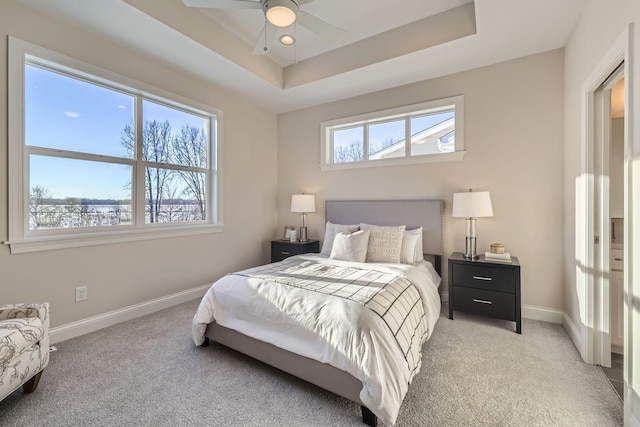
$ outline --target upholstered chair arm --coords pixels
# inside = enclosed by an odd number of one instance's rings
[[[47,328],[48,330],[49,318],[49,304],[45,302],[46,303],[30,303],[18,304],[0,305],[0,320],[18,318],[39,317],[44,324],[47,324]]]
[[[49,358],[49,353],[50,339],[49,335],[50,323],[50,310],[48,301],[41,303],[29,303],[2,305],[0,307],[0,320],[18,318],[39,317],[42,322],[44,333],[43,339],[40,341],[42,365],[42,369],[48,364]]]

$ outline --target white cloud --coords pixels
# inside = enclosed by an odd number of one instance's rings
[[[76,112],[68,111],[64,111],[64,114],[69,117],[72,118],[77,118],[81,116],[81,114]]]

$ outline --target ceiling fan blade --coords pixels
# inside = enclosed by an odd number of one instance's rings
[[[267,54],[272,45],[274,40],[276,36],[277,28],[272,25],[266,24],[260,34],[256,43],[253,50],[253,54],[260,55]],[[265,44],[267,49],[265,52]],[[266,33],[266,40],[265,37],[265,31]]]
[[[247,0],[181,0],[187,7],[207,8],[230,9],[261,9],[261,4],[259,1]]]
[[[311,2],[314,0],[298,0],[298,3],[300,6]]]
[[[345,31],[327,22],[300,10],[297,17],[297,23],[298,23],[311,31],[326,39],[337,41],[346,35]]]

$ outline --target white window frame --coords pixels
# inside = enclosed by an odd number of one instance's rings
[[[405,106],[353,116],[321,122],[321,170],[326,171],[374,167],[453,161],[459,161],[463,159],[465,153],[464,146],[464,95],[456,96]],[[401,157],[382,159],[369,159],[368,146],[369,146],[367,133],[368,125],[386,122],[405,118],[406,124],[406,135],[410,134],[410,118],[449,109],[454,106],[455,116],[455,151],[453,152],[410,156],[410,138],[405,138],[405,156]],[[352,128],[359,126],[364,126],[363,161],[333,163],[333,149],[332,130]]]
[[[11,254],[19,253],[173,237],[222,232],[223,228],[222,215],[222,111],[136,80],[109,71],[10,36],[8,60],[8,131],[9,136],[8,153],[8,187],[9,240],[2,243],[10,246]],[[84,228],[69,228],[35,231],[28,229],[29,223],[27,204],[29,200],[29,150],[25,148],[24,109],[24,72],[26,63],[41,65],[96,84],[102,84],[110,88],[124,91],[141,99],[145,99],[201,116],[210,118],[210,134],[207,210],[207,221],[145,224],[143,212],[139,213],[139,205],[144,206],[144,200],[135,200],[144,186],[143,169],[144,164],[138,153],[132,163],[138,162],[138,172],[134,173],[132,185],[135,190],[132,194],[132,204],[136,203],[136,214],[132,220],[132,225]],[[137,108],[136,123],[141,119],[141,109]]]

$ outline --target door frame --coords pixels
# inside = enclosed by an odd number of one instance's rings
[[[582,359],[587,363],[610,366],[611,343],[610,345],[608,266],[610,233],[608,224],[609,206],[608,178],[603,173],[608,170],[608,165],[603,164],[609,157],[608,138],[603,138],[604,133],[609,131],[610,119],[602,120],[608,109],[602,108],[604,91],[603,86],[620,65],[624,62],[625,78],[625,115],[630,114],[630,92],[632,76],[628,66],[632,63],[631,54],[632,26],[622,33],[600,61],[582,86],[583,107],[582,134],[581,179],[576,189],[576,218],[582,209],[581,221],[576,220],[576,229],[575,250],[578,263],[576,283],[580,298],[583,302],[580,308],[582,341],[579,349]],[[625,167],[624,179],[625,183],[625,232],[629,229],[627,225],[631,213],[628,199],[631,168]],[[625,165],[631,157],[630,138],[631,120],[625,119],[625,138],[624,147]],[[629,252],[627,246],[631,246],[631,239],[625,239],[625,292],[628,296],[630,272],[626,266]],[[625,329],[625,348],[628,335]],[[597,235],[601,241],[595,243]]]
[[[611,311],[610,250],[611,233],[610,221],[611,217],[610,208],[610,162],[612,121],[611,116],[611,95],[613,87],[625,76],[625,63],[621,62],[594,93],[594,108],[593,135],[594,189],[593,200],[594,216],[593,220],[595,236],[599,236],[600,244],[593,242],[594,313],[594,363],[607,367],[611,367]]]

